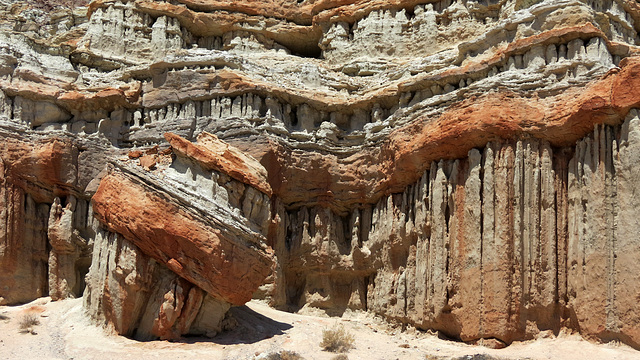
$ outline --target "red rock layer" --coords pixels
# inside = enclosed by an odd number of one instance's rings
[[[82,279],[75,279],[77,261],[82,254],[70,251],[65,246],[59,247],[62,231],[57,222],[58,218],[50,213],[51,205],[62,198],[70,197],[83,192],[84,188],[99,172],[104,155],[86,153],[81,156],[77,144],[70,138],[47,138],[34,140],[17,136],[5,137],[0,145],[0,281],[0,303],[11,304],[30,301],[38,297],[50,295],[54,298],[62,298],[70,295],[66,292],[62,295],[58,292],[57,283],[62,280],[63,274],[57,272],[64,266],[76,281],[68,280],[62,288],[75,288],[81,293]],[[66,237],[71,238],[71,223],[64,226]],[[65,212],[71,211],[67,201]],[[62,251],[53,255],[51,249]],[[99,151],[99,145],[94,150]],[[61,260],[60,255],[66,258]]]
[[[160,189],[152,188],[124,173],[113,171],[103,178],[97,191],[92,199],[94,212],[101,223],[105,224],[109,230],[120,234],[140,248],[143,252],[164,264],[171,270],[212,295],[235,305],[241,305],[250,300],[252,294],[270,273],[273,262],[272,256],[257,244],[251,244],[243,240],[230,237],[165,196]]]
[[[77,163],[78,151],[76,146],[70,141],[53,138],[32,142],[7,138],[0,145],[1,153],[0,157],[6,165],[6,173],[12,182],[26,189],[35,185],[47,189],[59,189],[54,192],[65,194],[76,185],[77,177]],[[43,191],[34,191],[34,195],[38,196]]]
[[[381,146],[346,158],[288,149],[283,147],[274,149],[263,158],[262,162],[269,171],[270,181],[275,192],[285,204],[322,204],[343,211],[359,203],[370,203],[384,194],[399,192],[416,180],[432,161],[440,159],[452,159],[464,157],[471,148],[483,148],[491,140],[508,139],[529,136],[549,141],[553,146],[563,146],[571,144],[591,132],[596,124],[620,124],[630,109],[640,104],[640,93],[634,90],[640,85],[640,58],[634,57],[623,60],[620,70],[613,70],[601,79],[595,81],[584,89],[571,89],[558,96],[543,99],[526,97],[513,93],[492,93],[465,100],[450,107],[435,119],[425,118],[393,132]],[[299,176],[302,168],[306,176]]]
[[[296,309],[312,306],[333,315],[341,315],[347,309],[366,310],[405,324],[412,324],[422,329],[435,329],[460,340],[496,339],[504,343],[536,337],[541,331],[558,334],[562,328],[572,329],[586,337],[605,341],[618,340],[640,349],[640,314],[637,310],[638,257],[640,253],[635,236],[639,228],[637,170],[640,139],[638,112],[634,110],[621,126],[600,126],[574,146],[554,148],[547,141],[535,139],[490,142],[482,151],[473,148],[464,159],[434,161],[416,183],[373,204],[354,209],[346,216],[334,213],[321,205],[280,212],[284,225],[274,231],[274,245],[282,270],[279,279],[283,284],[274,295],[275,305]]]
[[[267,175],[265,169],[254,159],[246,155],[234,147],[220,140],[214,135],[204,132],[198,136],[198,143],[195,144],[181,137],[171,133],[166,133],[165,137],[176,154],[187,157],[195,161],[208,170],[215,170],[227,174],[233,178],[244,183],[252,186],[269,196],[272,196],[272,190],[267,181]]]

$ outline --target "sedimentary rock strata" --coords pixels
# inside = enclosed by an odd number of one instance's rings
[[[223,179],[227,175],[194,170],[178,160],[180,164],[166,170],[166,174],[153,175],[140,171],[111,169],[102,179],[99,187],[92,199],[93,210],[99,221],[107,226],[110,231],[121,234],[145,253],[210,294],[235,305],[241,305],[250,300],[253,293],[271,271],[272,260],[265,245],[265,238],[261,232],[269,220],[270,202],[268,197],[250,187],[231,179]],[[243,200],[233,208],[234,199],[230,199],[226,208],[219,193],[228,191]],[[164,187],[161,176],[165,176],[169,186]],[[212,176],[218,178],[223,185],[215,184]]]
[[[87,199],[83,196],[85,188],[93,177],[97,176],[104,162],[106,147],[103,142],[69,136],[56,138],[45,138],[20,135],[21,129],[10,123],[4,122],[0,131],[3,135],[2,153],[2,237],[0,257],[1,278],[0,301],[6,304],[25,302],[38,297],[50,295],[54,298],[62,298],[80,296],[84,288],[84,275],[89,267],[91,254],[89,240],[92,236],[95,226]],[[88,147],[92,148],[91,154],[85,151]]]
[[[87,286],[84,298],[84,305],[89,316],[120,334],[142,340],[159,339],[176,339],[185,334],[213,336],[223,329],[225,316],[230,306],[228,302],[210,296],[197,286],[184,279],[142,252],[133,244],[120,235],[100,230],[95,237],[92,265],[87,275]]]
[[[303,208],[288,215],[288,227],[298,230],[287,236],[281,251],[288,266],[284,278],[297,286],[285,294],[286,302],[297,307],[318,307],[330,313],[340,313],[349,309],[367,309],[402,322],[443,331],[447,335],[467,341],[482,338],[495,338],[506,342],[533,336],[542,329],[576,328],[587,334],[605,339],[624,338],[631,344],[636,344],[622,328],[639,320],[634,308],[636,294],[629,296],[627,285],[637,282],[635,272],[620,271],[620,267],[635,268],[628,260],[637,258],[638,252],[630,248],[625,231],[637,221],[623,218],[632,209],[620,209],[621,196],[630,176],[627,164],[632,161],[638,118],[635,111],[618,127],[599,126],[573,149],[555,149],[546,141],[537,139],[491,142],[482,152],[473,148],[464,159],[434,161],[420,180],[401,193],[391,195],[342,217],[316,208]],[[619,246],[625,249],[625,256],[616,254]]]
[[[60,8],[48,15],[26,4],[3,5],[3,26],[0,35],[0,131],[3,137],[0,170],[0,303],[18,303],[49,294],[56,298],[83,295],[90,316],[120,333],[143,339],[220,332],[227,306],[243,304],[254,293],[279,308],[340,315],[347,311],[370,311],[405,325],[437,330],[462,341],[489,339],[506,343],[566,328],[601,341],[620,340],[639,349],[638,273],[636,183],[640,65],[640,6],[633,0],[355,1],[306,0],[302,1],[99,1],[71,11]]]

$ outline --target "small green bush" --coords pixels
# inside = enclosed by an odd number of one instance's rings
[[[320,345],[323,350],[333,352],[345,352],[352,348],[354,343],[354,338],[352,334],[345,330],[343,326],[337,325],[332,329],[323,330],[323,339]]]

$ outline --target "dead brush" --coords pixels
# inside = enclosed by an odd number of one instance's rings
[[[320,345],[323,350],[333,352],[346,352],[353,348],[354,344],[354,339],[353,335],[346,330],[342,325],[337,325],[332,329],[323,330],[323,337],[322,341]]]
[[[304,360],[304,358],[296,352],[287,350],[284,350],[276,353],[272,353],[267,355],[266,360]]]
[[[331,358],[331,360],[349,360],[348,356],[345,354],[338,354]]]
[[[40,324],[40,322],[36,314],[26,314],[21,317],[21,318],[19,322],[19,326],[20,332],[24,333],[33,332],[33,327]]]

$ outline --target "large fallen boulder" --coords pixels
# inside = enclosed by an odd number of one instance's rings
[[[205,296],[210,296],[217,305],[217,319],[213,331],[219,331],[220,322],[230,305],[242,305],[251,299],[252,295],[272,271],[273,262],[272,251],[266,244],[265,234],[269,221],[269,196],[238,180],[233,168],[202,166],[197,157],[174,157],[157,153],[144,155],[137,160],[118,161],[111,163],[92,200],[94,214],[110,233],[119,235],[106,236],[99,250],[94,252],[92,267],[89,273],[86,300],[89,313],[114,327],[117,332],[139,338],[169,338],[190,332],[190,325],[196,318]],[[250,177],[247,171],[261,165],[254,160],[249,167],[245,165],[249,158],[237,156],[235,164],[251,179],[259,179],[265,172]],[[207,147],[194,145],[205,158],[217,155],[207,154]],[[211,142],[212,136],[203,135]],[[149,312],[154,313],[149,321]],[[230,177],[224,171],[234,174]]]

